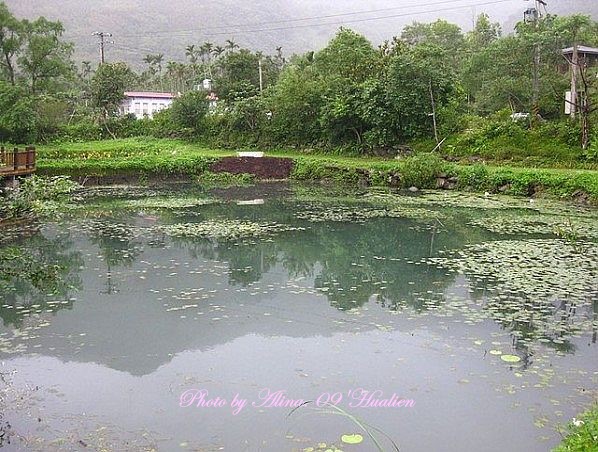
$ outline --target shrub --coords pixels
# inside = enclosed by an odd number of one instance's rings
[[[598,451],[598,407],[595,407],[583,415],[578,419],[574,418],[568,427],[568,435],[563,441],[560,446],[557,447],[554,452],[594,452]]]
[[[431,188],[435,187],[437,177],[444,170],[445,163],[438,155],[430,153],[421,153],[411,157],[407,158],[401,162],[401,167],[400,171],[402,178],[402,182],[405,187],[415,186],[419,188]]]

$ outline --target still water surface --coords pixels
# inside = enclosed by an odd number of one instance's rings
[[[447,194],[409,196],[379,192],[343,193],[329,189],[269,185],[230,190],[172,189],[97,189],[85,195],[64,218],[30,227],[27,233],[18,233],[18,256],[35,274],[29,278],[14,277],[1,284],[0,371],[3,375],[2,447],[6,450],[181,450],[280,451],[322,449],[353,451],[379,450],[369,434],[357,424],[365,425],[384,450],[419,451],[548,451],[559,442],[558,428],[593,402],[598,386],[598,258],[595,247],[598,224],[596,213],[560,205],[526,205],[526,201]],[[181,406],[181,395],[206,390],[205,402],[218,397],[227,401],[222,407]],[[327,399],[330,395],[339,409],[308,403],[295,410],[287,404]],[[413,407],[362,406],[390,399],[412,401]],[[361,433],[365,440],[359,445],[343,444],[341,436]],[[574,242],[554,233],[561,227],[577,231]],[[248,403],[236,411],[230,406],[235,397]],[[265,402],[267,392],[285,395]],[[374,397],[359,403],[364,390]]]

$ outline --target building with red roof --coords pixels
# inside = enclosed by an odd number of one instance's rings
[[[156,113],[170,107],[178,94],[159,92],[124,92],[125,98],[121,105],[121,114],[125,115],[130,114],[134,115],[137,119],[141,119],[145,117],[150,118]]]

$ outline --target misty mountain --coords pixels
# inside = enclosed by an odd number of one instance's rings
[[[332,2],[317,0],[255,0],[250,2],[236,0],[4,0],[16,16],[32,18],[42,15],[50,19],[62,21],[67,31],[66,38],[76,44],[75,60],[98,60],[97,38],[91,35],[95,31],[111,32],[113,42],[106,46],[107,60],[124,60],[138,67],[147,53],[163,53],[166,60],[183,60],[185,46],[192,44],[200,44],[207,41],[222,45],[229,38],[242,46],[272,54],[281,45],[285,55],[323,47],[340,26],[346,26],[364,34],[376,44],[399,34],[404,26],[414,21],[427,22],[442,18],[460,25],[466,30],[471,29],[475,16],[485,11],[508,32],[533,2],[521,0],[373,0],[358,2],[351,0],[336,0]],[[559,14],[586,13],[598,19],[598,0],[547,0],[549,13]]]

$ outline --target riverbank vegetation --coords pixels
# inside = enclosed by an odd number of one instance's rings
[[[465,165],[445,159],[435,153],[418,152],[413,155],[391,160],[380,157],[363,158],[358,156],[332,155],[328,153],[307,153],[287,150],[272,150],[267,154],[274,157],[289,158],[295,163],[289,178],[301,181],[327,181],[340,183],[409,188],[446,188],[528,196],[542,194],[565,198],[575,198],[592,203],[598,203],[598,171],[562,168],[535,168],[479,163]],[[201,180],[212,183],[245,183],[250,181],[248,176],[214,175],[210,168],[218,159],[234,155],[232,151],[212,149],[180,140],[164,139],[129,138],[130,139],[40,146],[38,150],[39,159],[38,170],[41,174],[51,176],[65,174],[82,179],[90,177],[128,176],[130,181],[144,181],[150,176],[194,178],[201,175]]]
[[[343,27],[324,49],[286,57],[280,48],[273,56],[240,48],[231,40],[226,45],[190,43],[186,51],[187,61],[168,61],[166,55],[137,55],[147,67],[140,73],[124,62],[109,62],[96,68],[88,61],[79,65],[72,61],[72,46],[64,42],[62,24],[41,18],[32,22],[15,18],[2,2],[0,6],[0,26],[4,32],[0,47],[5,56],[0,78],[0,139],[5,142],[22,143],[89,141],[140,136],[188,139],[212,148],[258,147],[268,149],[285,147],[300,152],[312,150],[344,155],[387,156],[434,150],[438,141],[446,139],[435,151],[443,157],[454,160],[484,160],[518,165],[584,167],[598,166],[598,146],[593,125],[596,113],[580,104],[575,120],[564,115],[565,93],[570,85],[569,65],[561,49],[575,45],[598,46],[598,26],[590,17],[581,15],[563,17],[544,15],[536,25],[524,22],[517,24],[514,35],[503,35],[501,27],[482,13],[471,31],[465,32],[456,25],[440,20],[427,24],[415,22],[379,45]],[[142,121],[118,114],[125,90],[167,90],[181,93],[172,108]],[[596,98],[596,66],[579,67],[584,82],[580,99]],[[217,107],[208,108],[207,91],[196,91],[204,79],[212,79],[212,92],[219,98]],[[532,64],[538,44],[540,49],[539,88],[534,89]],[[261,85],[258,68],[262,68]]]
[[[5,189],[0,196],[0,223],[7,220],[20,219],[32,217],[38,215],[45,215],[58,211],[60,203],[72,197],[73,193],[79,188],[79,185],[71,180],[68,176],[44,177],[33,176],[26,179],[18,189]]]
[[[598,407],[595,407],[582,415],[577,419],[573,419],[568,428],[568,434],[560,446],[556,448],[554,452],[585,452],[598,450]]]

